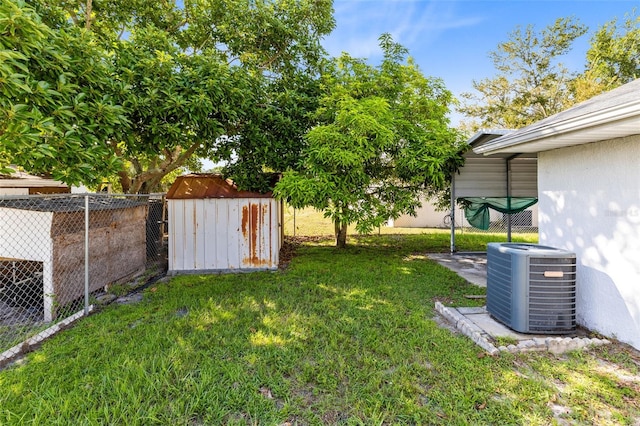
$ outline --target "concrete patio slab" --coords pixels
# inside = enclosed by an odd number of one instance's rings
[[[453,271],[471,283],[482,287],[486,287],[487,278],[486,265],[486,253],[463,253],[445,254],[438,253],[426,255],[431,259]]]

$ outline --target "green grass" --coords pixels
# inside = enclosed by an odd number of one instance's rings
[[[471,340],[439,326],[434,319],[434,301],[467,306],[483,301],[468,300],[463,296],[485,292],[428,259],[424,253],[447,244],[439,234],[364,236],[352,238],[352,245],[340,253],[327,242],[303,244],[286,271],[231,275],[180,276],[145,290],[143,301],[136,305],[111,305],[48,341],[19,364],[0,371],[0,424],[246,425],[315,424],[375,425],[382,424],[505,425],[509,424],[546,425],[556,422],[552,408],[561,407],[563,419],[578,424],[634,424],[640,416],[640,392],[637,354],[621,346],[594,349],[558,357],[545,354],[486,356]]]
[[[333,236],[334,226],[330,219],[325,218],[323,213],[312,208],[296,209],[285,205],[283,227],[286,236],[323,236],[330,240]],[[486,242],[507,242],[506,232],[498,233],[493,233],[465,228],[456,230],[456,246],[459,251],[486,251]],[[450,230],[438,228],[405,228],[381,226],[372,235],[418,235],[422,234],[437,235],[439,246],[432,251],[446,252],[450,250]],[[539,240],[537,233],[513,232],[512,241],[517,242],[528,242],[535,243]],[[348,241],[358,236],[354,223],[348,227]]]

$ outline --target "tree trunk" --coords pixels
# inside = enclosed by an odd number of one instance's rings
[[[128,175],[125,171],[120,171],[118,174],[120,183],[122,188],[122,192],[126,194],[130,192],[129,191],[131,186],[131,180]]]
[[[337,219],[334,223],[335,229],[336,247],[342,249],[346,247],[347,226],[347,222],[342,222]]]

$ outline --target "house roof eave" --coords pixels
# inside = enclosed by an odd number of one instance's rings
[[[553,123],[531,129],[525,128],[515,133],[498,138],[475,148],[474,153],[483,154],[537,152],[569,146],[628,136],[640,133],[640,100],[634,105],[628,105],[618,108],[610,108],[597,114],[591,114],[562,122]]]
[[[537,152],[569,146],[628,136],[640,133],[640,99],[638,95],[640,88],[640,79],[632,82],[578,104],[566,110],[525,127],[514,132],[488,141],[473,148],[477,154],[489,155],[499,153],[510,153]]]

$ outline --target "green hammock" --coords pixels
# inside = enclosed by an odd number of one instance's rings
[[[502,213],[511,214],[518,213],[537,203],[538,199],[535,197],[466,197],[461,199],[468,203],[465,209],[465,217],[470,224],[476,228],[484,230],[489,229],[490,221],[489,208]]]

